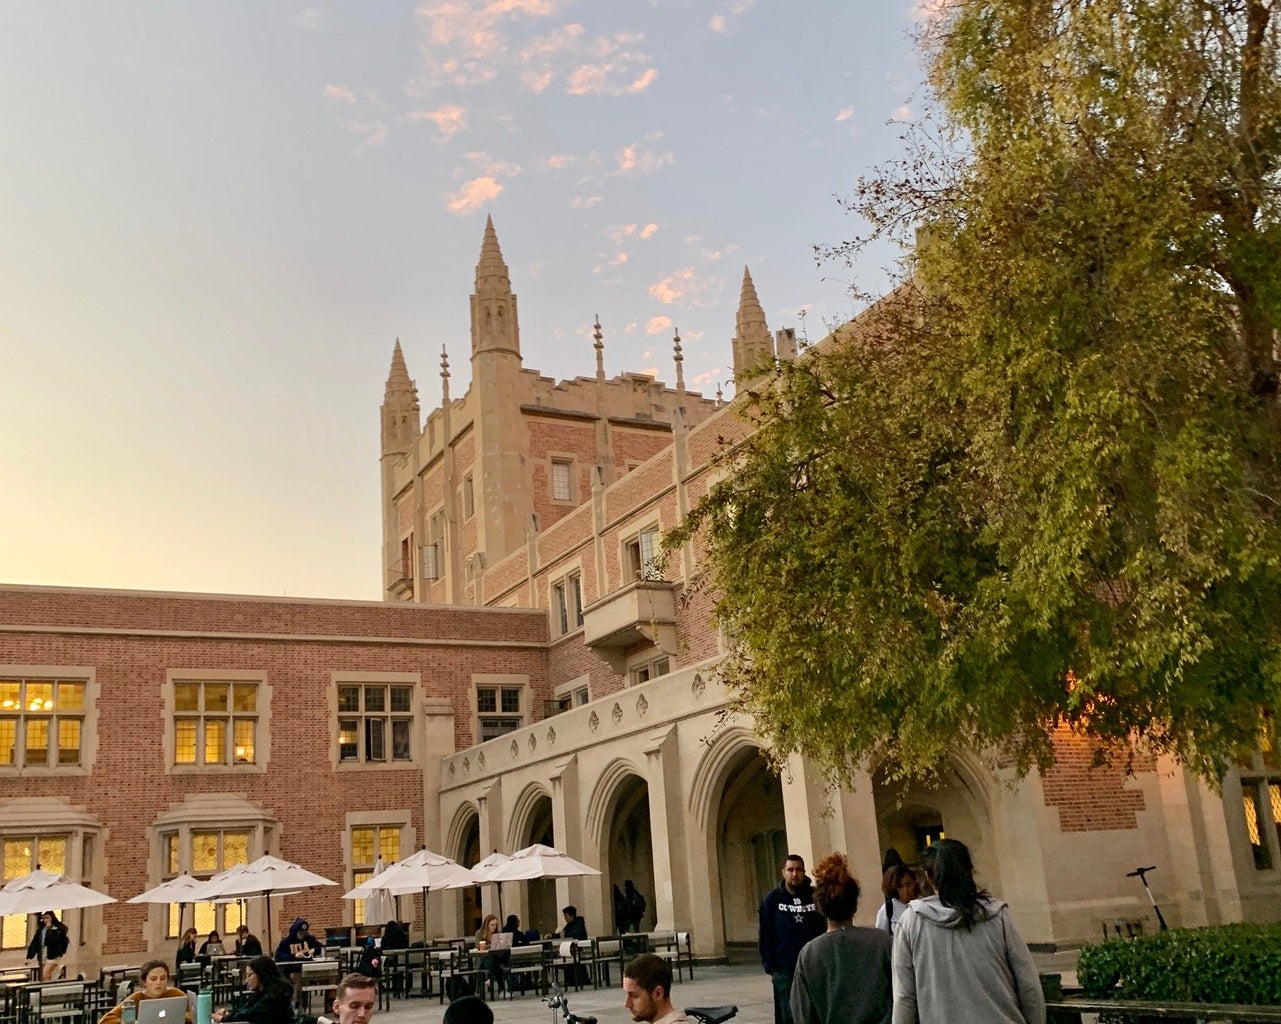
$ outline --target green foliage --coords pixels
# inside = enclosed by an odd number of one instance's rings
[[[1273,7],[1256,0],[1016,0],[958,0],[922,37],[939,116],[916,135],[908,158],[861,185],[850,206],[869,220],[872,234],[834,251],[851,258],[870,238],[925,226],[896,291],[816,350],[740,387],[740,405],[755,431],[722,458],[731,472],[669,541],[704,541],[720,619],[736,642],[724,674],[781,756],[800,750],[839,775],[868,757],[900,775],[929,775],[956,746],[985,751],[1024,769],[1052,758],[1054,729],[1074,728],[1110,750],[1169,752],[1209,780],[1256,740],[1260,711],[1281,708],[1281,511],[1275,335],[1281,311],[1281,91]]]
[[[1114,940],[1081,948],[1077,977],[1088,996],[1150,1001],[1198,1002],[1268,1006],[1281,1005],[1281,925],[1230,925],[1196,930],[1176,930],[1128,940]]]

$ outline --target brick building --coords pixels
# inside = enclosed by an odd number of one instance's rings
[[[1172,924],[1281,917],[1281,774],[1270,750],[1228,776],[1218,796],[1168,762],[1150,763],[1132,777],[1090,766],[1090,752],[1064,734],[1053,771],[1015,781],[961,754],[937,789],[892,787],[871,770],[837,792],[795,757],[781,777],[770,770],[750,721],[731,717],[714,669],[723,649],[705,596],[684,597],[699,553],[690,546],[660,561],[657,541],[712,485],[712,456],[744,429],[733,407],[685,390],[677,338],[673,388],[636,373],[606,378],[602,332],[596,331],[596,375],[558,383],[522,366],[517,303],[492,223],[486,225],[472,301],[472,384],[460,399],[450,397],[448,358],[441,357],[441,403],[425,417],[397,342],[382,408],[383,604],[0,586],[0,837],[6,879],[43,863],[126,899],[184,870],[203,875],[271,851],[347,885],[363,880],[378,853],[391,860],[424,845],[471,865],[487,853],[545,840],[602,869],[601,877],[508,887],[504,908],[549,932],[566,901],[580,906],[594,935],[613,931],[611,889],[630,877],[649,899],[644,926],[690,929],[700,955],[755,941],[755,907],[789,849],[813,859],[843,848],[866,885],[877,876],[881,851],[892,844],[909,857],[943,831],[972,845],[983,882],[1012,904],[1030,941],[1057,944],[1096,937],[1103,922],[1152,920],[1143,892],[1124,873],[1141,863],[1159,865],[1152,883]],[[178,923],[166,909],[121,904],[70,915],[77,962],[86,967],[127,952],[171,950]],[[732,346],[735,370],[797,354],[791,332],[770,333],[750,274],[745,272]],[[277,925],[301,913],[319,928],[363,919],[336,887],[283,898],[272,912]],[[432,935],[469,932],[493,891],[433,894],[425,929]],[[31,922],[17,917],[0,921],[0,966],[22,958]],[[239,907],[198,907],[197,927],[234,927]],[[261,900],[247,903],[250,927],[266,927]]]

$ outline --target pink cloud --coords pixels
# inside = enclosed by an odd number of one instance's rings
[[[406,116],[411,120],[424,120],[434,124],[438,132],[440,141],[446,141],[458,132],[467,127],[467,111],[465,107],[455,104],[448,104],[431,111],[413,111]]]
[[[671,304],[689,293],[694,284],[695,278],[695,271],[693,267],[686,267],[663,278],[648,287],[648,293],[663,304]]]
[[[550,86],[555,77],[554,72],[549,70],[540,72],[527,72],[522,75],[522,82],[528,90],[536,94],[541,94]]]
[[[851,105],[840,110],[834,119],[837,124],[848,120],[854,115],[854,109]]]
[[[546,165],[549,169],[556,170],[560,170],[569,166],[575,159],[572,154],[564,153],[552,155],[546,159]]]
[[[355,103],[356,98],[353,92],[349,89],[345,87],[332,84],[327,84],[323,91],[324,97],[329,100],[349,103]]]
[[[909,121],[913,119],[914,114],[910,105],[905,103],[896,108],[893,115],[895,119],[903,121]]]
[[[653,236],[658,231],[658,225],[652,222],[647,224],[640,230],[639,237],[642,239],[647,239]]]
[[[910,13],[911,18],[915,21],[927,21],[937,19],[946,13],[952,5],[953,0],[915,0]]]
[[[659,315],[650,318],[647,323],[646,328],[646,332],[652,335],[664,333],[672,327],[672,321],[670,317],[663,315]]]
[[[503,185],[489,177],[478,177],[467,182],[456,192],[447,197],[446,208],[449,212],[461,215],[472,212],[482,207],[486,203],[498,197],[503,192]]]
[[[465,157],[471,162],[475,170],[480,176],[493,178],[502,177],[514,177],[520,174],[522,168],[517,164],[491,159],[487,153],[481,152],[468,152]]]
[[[599,195],[593,195],[591,196],[575,196],[571,202],[571,207],[577,209],[589,209],[599,204],[604,198]]]
[[[707,26],[712,32],[723,33],[727,30],[727,18],[722,14],[716,14],[710,18]]]
[[[641,75],[632,82],[627,91],[631,93],[638,93],[643,91],[651,85],[658,75],[657,69],[650,67]]]
[[[639,143],[633,143],[618,151],[615,156],[617,166],[616,173],[625,174],[634,172],[640,174],[649,174],[674,163],[674,154],[670,152],[664,153],[656,153],[644,147]]]

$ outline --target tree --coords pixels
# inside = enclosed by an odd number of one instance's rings
[[[1281,224],[1278,220],[1281,91],[1276,0],[957,0],[920,35],[935,109],[899,162],[861,181],[847,205],[871,224],[867,235],[822,254],[854,258],[874,237],[899,237],[907,251],[898,288],[824,343],[739,388],[752,432],[720,458],[733,469],[668,541],[706,545],[705,584],[715,589],[718,615],[735,642],[723,668],[742,709],[754,714],[778,755],[799,750],[838,774],[869,758],[904,776],[929,775],[957,745],[1028,767],[1052,760],[1055,729],[1077,729],[1108,751],[1169,753],[1212,782],[1232,757],[1258,744],[1260,722],[1281,706],[1281,468],[1278,464],[1277,324],[1281,321]]]

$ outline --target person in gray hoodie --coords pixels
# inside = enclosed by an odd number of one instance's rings
[[[968,848],[961,841],[941,839],[926,850],[922,862],[937,895],[912,901],[893,932],[893,1024],[949,1024],[962,1020],[970,1024],[1045,1024],[1046,1010],[1038,973],[1027,946],[1013,925],[1007,904],[978,889],[973,877],[973,865]]]

